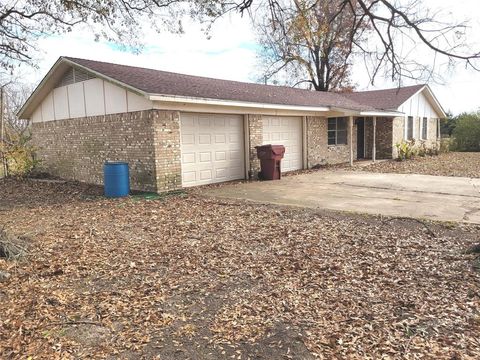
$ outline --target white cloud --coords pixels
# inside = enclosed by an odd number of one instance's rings
[[[38,70],[24,69],[26,81],[38,83],[60,55],[64,55],[152,68],[188,74],[243,81],[253,81],[257,71],[256,40],[248,18],[237,15],[230,15],[229,17],[219,20],[212,29],[210,39],[203,33],[201,25],[186,21],[184,35],[177,35],[166,32],[159,34],[151,32],[145,35],[145,48],[141,54],[137,55],[119,50],[117,46],[103,42],[95,42],[91,33],[87,30],[78,31],[60,36],[53,36],[40,40],[39,47],[42,51]],[[456,113],[479,109],[478,93],[480,81],[480,72],[466,70],[459,66],[450,73],[444,74],[445,84],[433,84],[432,88],[445,108]],[[479,13],[480,5],[477,0],[463,0],[459,3],[448,0],[424,0],[427,6],[441,7],[454,19],[462,19]],[[356,65],[353,77],[360,89],[382,88],[396,86],[386,79],[378,79],[374,87],[368,84],[368,79],[363,65]],[[471,39],[473,43],[480,44],[480,30],[479,19],[472,18]]]

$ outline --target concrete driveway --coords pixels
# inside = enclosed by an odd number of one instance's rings
[[[258,202],[280,204],[322,209],[326,209],[395,216],[422,218],[444,221],[458,221],[480,223],[480,179],[406,174],[387,174],[360,172],[352,172],[340,170],[330,171],[321,170],[316,172],[306,174],[287,176],[278,181],[270,181],[229,184],[216,188],[205,189],[205,193],[211,196],[244,199]]]

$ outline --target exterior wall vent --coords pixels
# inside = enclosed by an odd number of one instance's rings
[[[83,71],[72,67],[67,71],[63,77],[58,83],[56,87],[56,88],[69,85],[74,83],[81,82],[95,78],[95,76]]]

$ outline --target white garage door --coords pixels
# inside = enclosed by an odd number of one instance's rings
[[[182,185],[186,187],[221,182],[245,178],[243,115],[204,114],[181,113],[181,151],[182,173]]]
[[[285,147],[285,155],[282,161],[282,171],[289,171],[301,169],[303,168],[302,142],[302,119],[299,117],[291,117],[263,116],[263,144],[284,145]]]

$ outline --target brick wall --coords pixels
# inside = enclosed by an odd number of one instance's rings
[[[394,119],[391,118],[377,117],[376,124],[376,159],[388,159],[392,158],[393,145],[392,141],[394,128]],[[372,158],[373,142],[373,117],[368,117],[365,121],[365,145],[366,147],[365,152],[367,160]]]
[[[263,128],[262,115],[247,114],[247,119],[249,138],[249,164],[250,162],[249,170],[249,174],[253,179],[257,179],[260,171],[260,162],[257,156],[257,152],[254,146],[259,146],[263,144]]]
[[[152,123],[154,131],[154,138],[156,181],[156,188],[158,192],[177,189],[182,187],[181,170],[180,128],[180,113],[177,111],[173,111],[151,110],[149,113]]]
[[[161,191],[174,189],[181,186],[179,112],[150,110],[134,112],[45,122],[32,124],[32,142],[38,148],[37,155],[42,162],[40,166],[45,171],[62,178],[97,184],[103,184],[103,165],[106,160],[128,161],[130,171],[130,180],[132,189],[150,191]]]
[[[310,168],[320,165],[344,163],[350,161],[350,145],[346,145],[328,146],[327,126],[328,124],[326,117],[307,117],[306,125],[307,129],[307,167]],[[356,135],[357,137],[356,125],[353,128],[353,137],[354,159],[356,159]]]

